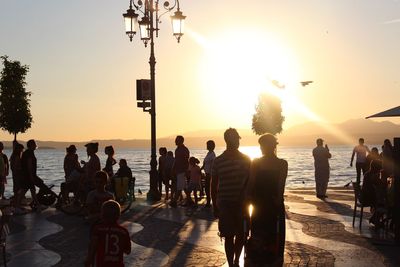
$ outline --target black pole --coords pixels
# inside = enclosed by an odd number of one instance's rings
[[[394,202],[395,200],[394,207],[394,212],[393,216],[394,221],[394,225],[395,241],[400,244],[400,138],[398,137],[394,139],[394,162],[395,160],[394,169]]]
[[[150,189],[147,195],[147,200],[152,201],[157,201],[161,199],[161,192],[158,191],[157,183],[158,181],[157,163],[156,144],[156,112],[155,89],[155,68],[156,62],[154,50],[154,3],[153,1],[150,1],[149,11],[150,15],[150,55],[149,62],[150,68],[151,90],[151,108],[150,112],[151,118],[151,155],[150,168],[151,166],[150,175]]]

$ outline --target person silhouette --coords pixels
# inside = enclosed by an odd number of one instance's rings
[[[270,264],[274,264],[271,266],[282,266],[284,257],[285,235],[285,221],[284,192],[288,169],[288,165],[287,161],[277,157],[276,152],[276,148],[278,143],[275,136],[271,134],[264,134],[259,139],[260,148],[262,153],[262,157],[252,160],[250,171],[250,176],[246,191],[246,203],[251,204],[256,212],[251,215],[251,236],[248,241],[246,247],[246,257],[245,262],[251,266],[264,266]]]
[[[182,191],[187,189],[186,181],[186,177],[189,165],[188,159],[189,161],[190,152],[184,144],[184,137],[179,135],[175,138],[175,143],[177,147],[175,151],[175,158],[173,170],[176,175],[176,183],[174,191],[174,196],[170,203],[171,207],[176,207],[178,198],[182,196]]]
[[[205,207],[211,207],[211,198],[210,189],[211,175],[212,165],[214,160],[216,156],[214,151],[215,147],[215,142],[212,140],[208,140],[206,144],[208,152],[206,156],[203,161],[203,165],[201,169],[203,169],[205,173],[205,183],[206,203]]]
[[[360,184],[361,176],[361,170],[363,174],[363,176],[368,169],[367,162],[367,153],[371,153],[370,152],[369,148],[365,145],[364,144],[364,138],[359,138],[359,143],[358,145],[354,147],[351,158],[350,165],[352,168],[353,164],[354,157],[356,154],[356,174],[357,172],[356,181],[359,185]]]
[[[328,145],[323,146],[324,139],[318,138],[316,141],[317,146],[313,150],[314,163],[315,169],[316,194],[318,198],[322,199],[327,197],[326,193],[329,180],[330,172],[329,160],[331,157],[329,150]]]
[[[235,128],[228,128],[224,134],[224,139],[226,143],[226,150],[219,156],[215,158],[212,169],[211,180],[211,193],[214,216],[219,219],[218,226],[221,237],[225,238],[225,252],[229,266],[239,266],[239,259],[244,243],[244,233],[243,229],[244,223],[243,210],[245,190],[249,175],[250,165],[251,161],[249,157],[238,150],[240,142],[240,137]]]

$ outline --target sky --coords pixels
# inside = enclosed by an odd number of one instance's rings
[[[263,91],[277,94],[282,98],[285,120],[284,129],[312,120],[335,123],[367,116],[399,105],[400,93],[400,0],[361,0],[357,1],[317,0],[255,0],[251,1],[223,0],[180,0],[181,11],[186,15],[185,34],[178,45],[173,35],[168,13],[161,18],[159,37],[155,40],[157,137],[164,137],[206,129],[223,129],[231,127],[249,130],[258,94]],[[0,54],[30,66],[27,78],[27,90],[32,92],[31,107],[34,122],[31,129],[17,138],[24,140],[34,138],[39,140],[82,141],[97,139],[150,139],[150,115],[136,107],[136,79],[149,79],[149,47],[145,48],[137,35],[131,43],[125,34],[122,14],[129,6],[128,0],[73,0],[65,1],[43,0],[0,0]],[[2,130],[0,140],[12,140],[12,136]],[[285,85],[285,89],[276,91],[272,80]],[[299,82],[308,80],[314,82],[304,87]],[[396,123],[400,123],[400,119],[392,119]]]

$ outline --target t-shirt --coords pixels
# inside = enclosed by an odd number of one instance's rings
[[[207,174],[211,174],[212,169],[212,165],[214,160],[216,157],[214,151],[209,151],[204,159],[203,163],[204,167],[204,172]]]
[[[86,162],[85,168],[85,172],[87,180],[87,182],[90,186],[94,187],[95,183],[95,179],[94,177],[96,172],[101,170],[100,160],[96,154],[95,154],[93,155],[92,155],[87,163]]]
[[[244,188],[248,179],[250,166],[251,161],[249,157],[242,153],[238,151],[230,152],[225,151],[219,156],[215,158],[212,169],[212,177],[218,177],[217,201],[221,201],[234,202],[240,201],[244,193]]]
[[[34,150],[28,149],[24,151],[21,158],[22,168],[22,172],[25,178],[28,179],[30,176],[31,175],[34,177],[38,176],[37,175],[37,160],[34,153]],[[33,162],[32,163],[32,168],[31,172],[33,173],[30,173],[29,166],[29,161]]]
[[[123,256],[124,250],[130,249],[131,245],[129,233],[125,228],[121,226],[116,223],[110,224],[104,223],[100,223],[102,224],[95,225],[92,230],[92,237],[96,236],[98,241],[97,245],[96,256],[96,267],[124,267]]]
[[[186,146],[182,145],[181,145],[177,147],[175,151],[175,161],[174,166],[176,174],[187,172],[189,163],[188,164],[189,156],[189,151]]]
[[[64,166],[65,178],[68,178],[72,174],[74,170],[76,171],[80,170],[80,165],[78,159],[78,155],[76,154],[66,154],[66,155],[64,159]]]
[[[199,166],[195,165],[189,167],[190,173],[190,184],[195,185],[200,185],[201,183],[201,171]]]
[[[356,156],[356,162],[359,163],[365,163],[366,161],[367,153],[369,150],[367,146],[363,145],[356,145],[353,150],[353,155],[355,152]]]
[[[131,179],[133,178],[131,169],[127,166],[121,166],[118,170],[115,175],[117,177],[129,177],[127,178]]]

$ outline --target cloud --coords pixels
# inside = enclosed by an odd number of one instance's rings
[[[383,22],[382,24],[386,25],[391,24],[400,23],[400,17],[399,19],[395,19]]]

